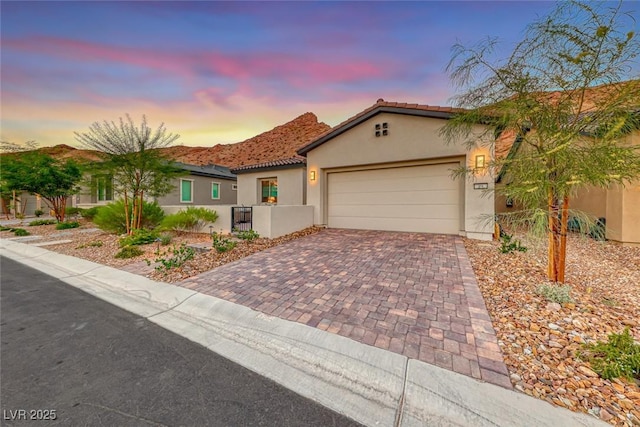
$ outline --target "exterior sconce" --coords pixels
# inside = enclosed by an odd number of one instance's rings
[[[310,181],[315,181],[316,179],[316,171],[312,170],[311,172],[310,170],[310,174],[309,177]]]
[[[476,155],[475,158],[475,168],[477,169],[481,169],[485,168],[485,155]]]

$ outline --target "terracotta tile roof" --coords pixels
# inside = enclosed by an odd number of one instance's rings
[[[390,102],[379,99],[375,104],[319,135],[304,146],[299,149],[297,154],[304,155],[309,151],[372,116],[381,112],[391,112],[403,114],[419,115],[446,119],[455,113],[463,110],[458,108],[417,104]]]
[[[306,165],[306,159],[299,156],[291,158],[277,160],[256,164],[246,165],[231,169],[231,172],[236,174],[245,172],[245,173],[259,170],[268,169],[274,169],[281,168],[294,167],[300,165]]]
[[[216,164],[234,168],[248,165],[259,164],[297,157],[296,150],[330,128],[327,124],[318,121],[317,117],[312,113],[306,113],[291,121],[261,134],[241,142],[233,144],[219,144],[212,147],[193,147],[177,146],[167,148],[165,152],[177,161],[192,164]]]

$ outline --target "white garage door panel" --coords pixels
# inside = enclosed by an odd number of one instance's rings
[[[414,231],[457,234],[460,228],[460,194],[459,183],[451,178],[451,169],[458,167],[457,163],[332,173],[328,174],[328,226],[339,228],[372,229],[398,231]]]

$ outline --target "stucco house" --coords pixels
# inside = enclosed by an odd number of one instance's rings
[[[377,103],[321,135],[298,150],[298,154],[307,158],[306,203],[314,208],[313,223],[339,228],[424,232],[452,234],[486,240],[492,239],[493,229],[490,219],[494,214],[494,197],[484,190],[493,188],[494,183],[485,165],[492,152],[483,145],[469,150],[464,144],[448,144],[439,133],[442,124],[456,112],[452,108],[391,102],[380,99]],[[464,165],[475,168],[474,176],[468,179],[453,179],[451,170]]]

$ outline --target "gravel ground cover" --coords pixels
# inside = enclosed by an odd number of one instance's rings
[[[623,247],[609,242],[599,242],[572,234],[569,239],[566,284],[570,286],[572,302],[560,304],[551,302],[537,292],[539,286],[546,283],[546,247],[529,246],[528,252],[499,253],[499,242],[464,241],[495,329],[515,389],[574,411],[587,412],[613,425],[640,427],[640,381],[606,380],[599,377],[588,363],[577,356],[583,344],[607,340],[609,334],[622,332],[627,326],[636,340],[640,341],[640,247]],[[211,237],[207,234],[186,233],[175,235],[170,245],[158,247],[156,243],[140,246],[145,254],[129,259],[115,259],[114,254],[119,250],[118,236],[98,231],[92,223],[81,220],[81,228],[58,231],[54,225],[31,227],[23,225],[30,233],[42,237],[29,243],[35,244],[65,240],[73,242],[46,246],[50,250],[121,268],[154,260],[183,243],[211,246]],[[290,240],[319,231],[317,226],[276,239],[258,239],[252,243],[240,241],[232,251],[220,254],[213,250],[196,254],[194,259],[165,273],[149,268],[145,270],[148,277],[166,282],[176,282]],[[2,231],[0,238],[13,238],[13,233]]]
[[[539,286],[546,283],[546,247],[530,247],[528,251],[503,254],[498,251],[499,242],[464,241],[501,346],[513,385],[517,390],[572,410],[586,412],[615,425],[640,426],[640,381],[612,380],[601,379],[587,362],[580,360],[578,353],[584,344],[607,340],[609,334],[622,332],[627,326],[636,340],[640,342],[640,248],[622,246],[607,242],[599,242],[573,234],[568,241],[566,284],[570,286],[572,302],[560,304],[550,302],[536,292]]]

